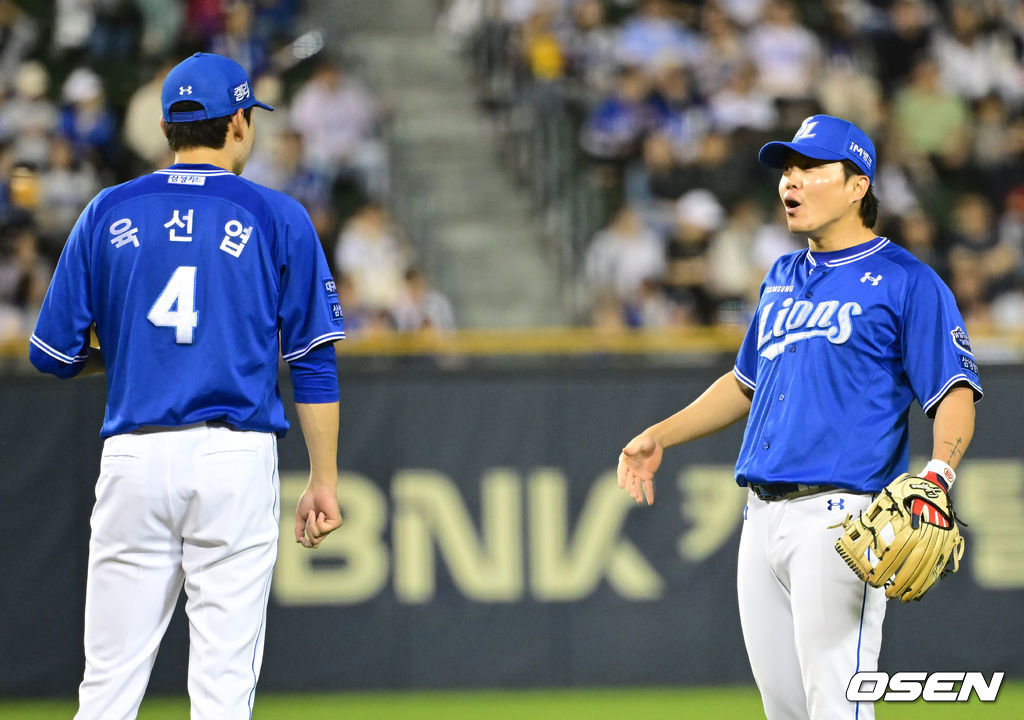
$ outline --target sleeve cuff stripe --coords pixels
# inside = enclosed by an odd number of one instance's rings
[[[748,378],[740,372],[738,368],[734,366],[733,372],[739,381],[748,387],[752,390],[756,390],[756,383]]]
[[[290,362],[303,356],[310,352],[314,347],[327,341],[332,341],[345,338],[344,331],[324,334],[314,339],[302,349],[283,355],[285,361]]]
[[[72,364],[85,361],[88,357],[84,356],[73,356],[67,355],[56,350],[33,334],[30,338],[30,343],[34,345],[42,351],[57,360],[66,364]]]
[[[983,394],[982,388],[964,374],[961,373],[953,376],[944,384],[940,390],[923,404],[923,408],[926,413],[939,401],[940,401],[952,385],[958,382],[967,382],[973,388],[980,398]]]

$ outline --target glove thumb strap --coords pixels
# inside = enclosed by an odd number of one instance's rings
[[[956,478],[956,474],[952,468],[944,461],[937,459],[931,459],[925,466],[922,471],[918,473],[918,477],[930,480],[940,486],[948,493]]]

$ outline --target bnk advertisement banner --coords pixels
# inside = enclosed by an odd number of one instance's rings
[[[342,374],[341,502],[345,525],[313,553],[293,541],[294,505],[309,472],[298,423],[280,443],[282,534],[270,606],[261,688],[268,690],[752,683],[740,632],[735,594],[736,553],[746,495],[731,478],[743,424],[666,453],[652,507],[639,507],[615,485],[614,468],[620,447],[641,429],[686,405],[728,367],[701,369],[541,369],[441,371],[430,367]],[[99,459],[104,387],[101,379],[1,378],[0,444],[2,535],[0,609],[6,626],[0,652],[0,694],[73,694],[82,670],[81,633],[89,516]],[[978,429],[955,488],[958,512],[967,520],[967,554],[961,570],[912,607],[889,603],[880,671],[949,670],[1024,675],[1024,631],[1018,617],[1024,600],[1024,465],[1015,398],[1024,397],[1024,379],[1017,368],[983,368],[986,397],[978,409]],[[158,657],[151,687],[154,692],[184,691],[188,627],[179,606]],[[911,454],[930,452],[930,423],[915,406]]]

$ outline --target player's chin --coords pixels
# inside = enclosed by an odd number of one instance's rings
[[[786,220],[788,229],[792,233],[805,233],[810,231],[814,228],[814,224],[805,219],[791,216],[787,216]]]

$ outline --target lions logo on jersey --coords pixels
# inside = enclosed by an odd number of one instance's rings
[[[757,349],[762,357],[771,360],[778,356],[790,344],[814,337],[824,337],[834,344],[843,344],[849,339],[852,332],[852,318],[863,313],[860,304],[852,301],[840,304],[837,300],[820,301],[816,304],[805,300],[795,301],[788,297],[776,311],[774,302],[767,303],[760,312]]]

